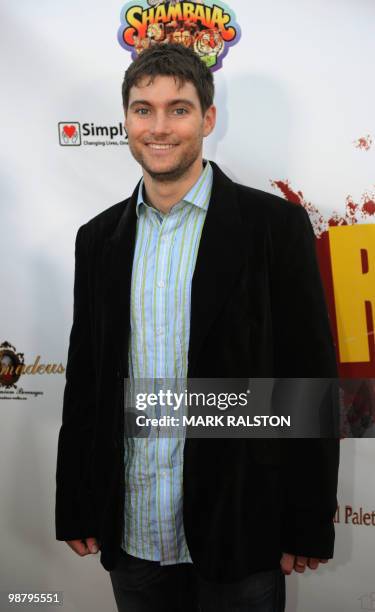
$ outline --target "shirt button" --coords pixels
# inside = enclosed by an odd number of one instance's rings
[[[157,284],[158,287],[163,288],[165,287],[165,282],[163,281],[159,281]]]
[[[158,327],[156,330],[157,334],[160,335],[163,333],[163,329],[162,327]]]

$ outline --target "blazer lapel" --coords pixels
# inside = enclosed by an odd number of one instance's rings
[[[107,306],[106,313],[109,336],[116,351],[121,377],[128,377],[128,345],[130,330],[130,305],[132,269],[135,244],[137,219],[136,210],[136,205],[139,185],[139,181],[113,233],[108,240],[106,253],[104,258],[105,264],[104,272],[107,277],[105,301]]]
[[[220,308],[229,295],[240,274],[246,258],[246,239],[238,205],[235,183],[226,176],[214,162],[210,162],[213,169],[213,180],[212,193],[203,228],[192,282],[190,335],[188,361],[188,377],[194,376],[194,368],[199,351]]]

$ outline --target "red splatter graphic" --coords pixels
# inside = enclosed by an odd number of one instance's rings
[[[370,134],[367,134],[366,136],[358,138],[354,143],[355,147],[362,150],[368,151],[371,147],[373,143],[373,140]]]
[[[324,232],[328,230],[328,223],[324,218],[316,207],[305,199],[302,191],[295,191],[290,187],[290,183],[288,180],[284,181],[276,180],[271,182],[272,186],[279,189],[287,200],[303,206],[309,214],[314,230],[316,236],[320,237]]]
[[[362,209],[366,215],[371,216],[375,214],[375,202],[373,198],[366,198],[363,205]]]
[[[309,214],[311,222],[313,226],[316,237],[319,238],[328,231],[328,227],[348,225],[353,225],[357,223],[370,220],[370,218],[375,217],[375,192],[364,192],[361,198],[360,204],[354,202],[352,196],[347,196],[344,216],[334,211],[328,219],[324,219],[323,215],[319,211],[317,207],[305,199],[302,191],[296,191],[292,189],[288,180],[283,181],[279,180],[270,180],[272,187],[279,189],[287,200],[303,206]]]
[[[347,196],[346,201],[345,217],[341,218],[342,223],[330,223],[330,225],[338,225],[343,224],[352,225],[360,222],[372,220],[370,218],[375,216],[375,192],[370,193],[366,191],[362,195],[360,204],[355,203],[351,195]]]
[[[271,181],[271,185],[274,187],[278,187],[282,192],[286,199],[297,204],[301,204],[304,199],[303,194],[301,191],[296,192],[291,189],[289,181]]]

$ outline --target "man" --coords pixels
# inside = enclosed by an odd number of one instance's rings
[[[283,611],[286,573],[314,570],[333,555],[338,459],[337,439],[286,440],[248,439],[163,439],[124,438],[123,378],[167,378],[336,377],[335,357],[315,254],[313,230],[304,209],[269,194],[232,182],[215,163],[202,160],[202,143],[215,127],[214,87],[212,74],[193,51],[181,45],[169,44],[144,51],[127,70],[123,85],[125,124],[131,152],[144,171],[131,197],[105,211],[80,228],[77,235],[73,326],[71,331],[57,469],[56,535],[81,556],[101,550],[101,562],[110,574],[119,611],[216,610]]]

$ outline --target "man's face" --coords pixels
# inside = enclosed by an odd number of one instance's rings
[[[151,177],[159,181],[174,181],[186,174],[193,164],[201,159],[202,153],[203,138],[212,132],[215,124],[216,110],[213,105],[202,115],[199,98],[194,85],[190,82],[186,82],[181,86],[172,76],[157,76],[151,84],[150,77],[146,76],[137,85],[132,87],[130,92],[128,109],[125,116],[125,127],[131,152],[134,157]]]

